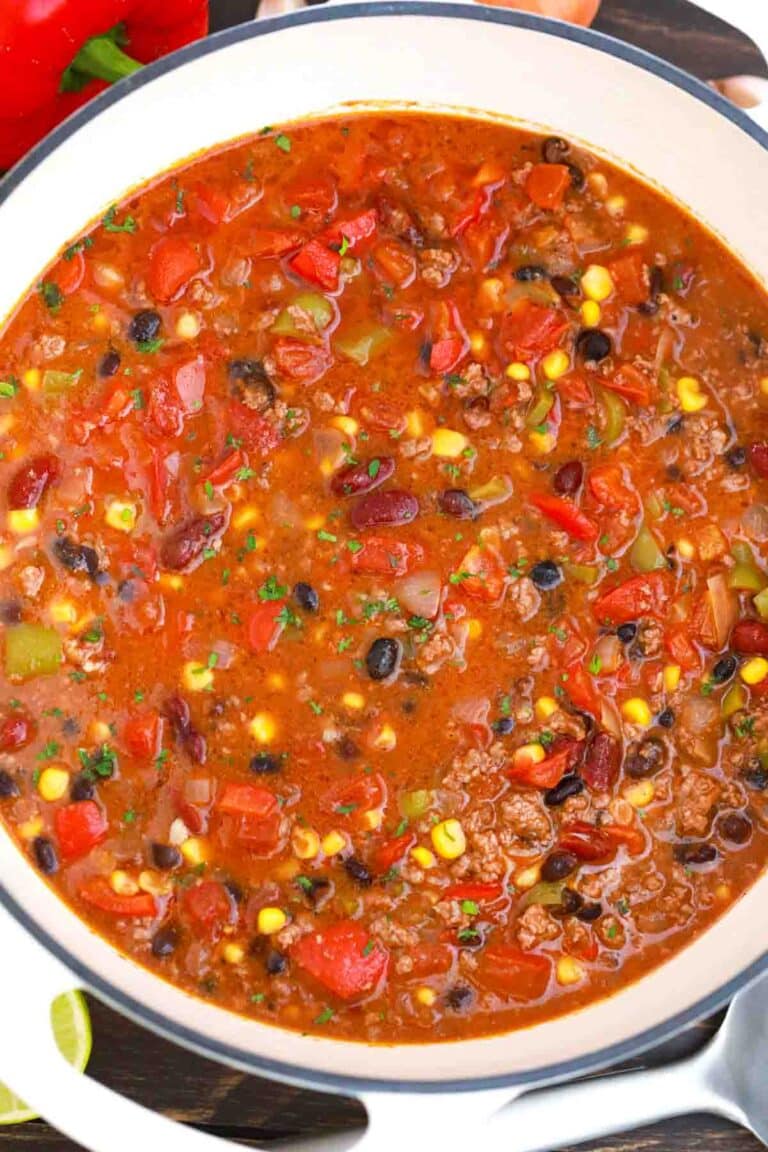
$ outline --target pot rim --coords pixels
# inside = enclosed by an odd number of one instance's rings
[[[377,1079],[339,1074],[270,1059],[205,1035],[149,1008],[81,961],[22,908],[5,886],[0,882],[0,903],[39,943],[102,1000],[130,1018],[186,1048],[247,1071],[321,1091],[350,1095],[380,1092],[430,1095],[538,1085],[584,1074],[627,1059],[658,1044],[694,1022],[717,1011],[744,986],[768,970],[768,950],[720,988],[661,1023],[587,1055],[524,1072],[436,1081]],[[694,76],[650,53],[605,34],[527,13],[448,0],[366,0],[328,5],[224,29],[148,65],[107,90],[60,124],[0,181],[0,208],[30,173],[77,130],[131,92],[189,62],[242,41],[276,33],[288,27],[353,19],[415,15],[509,25],[563,39],[601,52],[642,69],[680,89],[732,122],[768,152],[768,134],[738,107]],[[355,1046],[362,1054],[367,1046],[354,1041],[338,1041]],[[148,969],[147,978],[157,979]]]

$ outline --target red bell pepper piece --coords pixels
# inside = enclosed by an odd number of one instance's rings
[[[225,927],[233,922],[235,909],[231,898],[222,884],[214,881],[205,881],[185,890],[182,900],[182,909],[198,935],[212,939],[218,938]]]
[[[85,261],[82,251],[77,250],[63,257],[50,272],[48,280],[56,285],[63,296],[72,295],[80,286],[85,276]]]
[[[562,826],[558,845],[559,849],[571,853],[581,860],[592,862],[597,861],[603,862],[611,859],[620,845],[625,843],[631,855],[638,855],[645,848],[645,839],[641,831],[635,828],[616,825],[605,825],[598,827],[580,819]]]
[[[275,362],[279,372],[290,379],[307,384],[316,382],[330,367],[332,359],[328,350],[322,346],[308,344],[300,340],[284,338],[276,340],[273,351]]]
[[[155,711],[130,718],[126,723],[123,730],[123,740],[128,751],[133,757],[146,761],[153,759],[158,755],[161,740],[163,720]]]
[[[599,530],[596,524],[574,504],[570,500],[546,493],[531,495],[530,501],[543,515],[574,538],[587,542],[592,542],[598,538]]]
[[[285,599],[267,601],[256,606],[249,614],[246,625],[248,644],[253,652],[260,653],[271,651],[277,643],[284,629],[284,623],[281,617],[286,604]]]
[[[107,821],[101,809],[95,801],[86,800],[69,804],[57,810],[54,817],[54,824],[62,860],[67,863],[87,855],[91,849],[106,837],[108,829]]]
[[[228,814],[252,816],[259,818],[267,817],[274,812],[278,805],[275,795],[270,791],[255,784],[227,781],[217,797],[216,806],[219,812]]]
[[[457,237],[464,233],[468,227],[481,219],[487,212],[492,201],[492,188],[485,186],[480,186],[477,190],[470,205],[458,218],[451,229],[451,237]]]
[[[571,174],[569,169],[566,165],[542,163],[533,165],[526,180],[525,189],[531,200],[539,207],[546,210],[554,210],[561,207],[566,192],[571,183]]]
[[[460,361],[465,353],[466,344],[464,339],[459,336],[452,336],[439,340],[432,344],[430,351],[430,370],[437,375],[441,375],[450,372]]]
[[[503,895],[504,889],[502,883],[486,882],[470,882],[452,884],[442,892],[442,898],[452,900],[467,900],[475,902],[492,902],[499,899]]]
[[[518,302],[502,319],[501,330],[502,342],[511,359],[527,359],[533,356],[540,356],[553,349],[568,326],[568,321],[558,309],[524,299]]]
[[[585,743],[568,739],[562,742],[561,746],[557,748],[544,760],[537,763],[519,755],[516,762],[507,768],[506,773],[511,779],[530,786],[546,790],[555,787],[566,773],[570,771],[578,762]]]
[[[183,430],[184,422],[184,414],[178,394],[174,393],[168,380],[163,377],[154,378],[149,394],[147,409],[147,417],[152,426],[152,430],[162,437],[175,437],[180,435]]]
[[[457,572],[453,574],[452,582],[456,584],[460,591],[471,598],[496,603],[502,596],[507,579],[507,571],[501,556],[491,545],[473,545],[462,558]]]
[[[320,803],[322,810],[337,817],[352,818],[364,812],[385,807],[387,797],[387,789],[383,777],[378,773],[361,774],[339,780],[322,795]]]
[[[233,481],[241,469],[247,467],[247,457],[241,449],[237,448],[230,452],[208,473],[206,480],[215,488],[222,488]]]
[[[342,920],[321,931],[312,932],[302,937],[291,950],[292,959],[326,989],[341,999],[347,1001],[358,1000],[373,994],[386,977],[389,955],[381,944],[371,938],[363,925],[359,921]]]
[[[385,873],[402,859],[416,840],[415,834],[409,832],[384,843],[377,848],[374,854],[374,864],[377,871],[381,873]]]
[[[281,256],[300,246],[303,239],[301,232],[276,229],[256,229],[247,237],[247,249],[252,258],[272,258]]]
[[[346,240],[349,251],[362,241],[371,237],[376,231],[378,222],[376,209],[371,209],[354,217],[335,222],[321,234],[320,239],[324,245],[340,248]]]
[[[364,540],[362,549],[351,556],[349,563],[352,571],[369,575],[388,576],[393,578],[405,575],[413,568],[420,564],[424,558],[424,549],[416,543],[399,542],[385,537],[370,536]]]
[[[666,633],[664,643],[667,651],[672,661],[687,670],[699,669],[701,662],[701,658],[697,649],[691,638],[688,625],[682,624],[670,628]],[[735,651],[740,651],[735,646],[732,639],[731,644]],[[765,649],[768,651],[768,641]]]
[[[573,705],[577,708],[594,716],[598,716],[601,710],[600,699],[595,687],[593,679],[584,667],[582,661],[576,661],[567,665],[565,671],[566,679],[564,683],[564,687]]]
[[[130,895],[121,895],[114,892],[106,878],[101,875],[89,879],[79,888],[79,895],[82,900],[101,911],[120,918],[153,918],[158,910],[155,897],[148,893],[141,892]]]
[[[600,596],[593,604],[593,613],[597,619],[616,625],[632,621],[643,616],[652,616],[664,618],[671,592],[669,575],[663,571],[633,577]]]
[[[307,281],[329,291],[335,291],[338,287],[340,262],[341,258],[338,252],[328,248],[325,244],[313,239],[303,246],[289,261],[289,267],[298,275]]]
[[[538,999],[544,995],[549,984],[552,968],[551,960],[545,956],[534,953],[525,952],[511,945],[491,944],[482,953],[477,973],[478,980],[486,986],[504,993],[512,998],[529,1001]]]
[[[622,469],[619,465],[611,464],[605,464],[592,469],[588,477],[588,486],[591,493],[600,505],[613,510],[626,510],[632,512],[636,510],[638,505],[637,498],[631,489],[627,487]]]
[[[633,247],[610,261],[608,266],[617,294],[625,304],[636,306],[648,300],[649,294],[649,286],[646,279],[645,261],[642,249],[638,247]]]
[[[198,250],[192,242],[184,237],[173,235],[166,235],[157,241],[150,251],[147,275],[147,286],[152,298],[167,304],[180,294],[194,275],[200,271],[201,261]]]
[[[648,406],[651,401],[651,383],[643,373],[631,364],[626,364],[621,366],[613,376],[602,378],[600,382],[602,386],[626,399],[643,407]]]

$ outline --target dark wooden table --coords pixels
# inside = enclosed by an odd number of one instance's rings
[[[268,1143],[272,1140],[331,1129],[353,1128],[363,1123],[362,1109],[353,1101],[297,1089],[249,1077],[195,1057],[124,1020],[97,1002],[91,1001],[95,1045],[89,1071],[98,1080],[149,1107],[248,1147]],[[741,73],[765,73],[765,66],[755,48],[742,36],[690,6],[685,0],[604,0],[597,28],[664,56],[684,68],[706,79]],[[723,1121],[694,1115],[580,1147],[586,1152],[754,1152],[762,1147],[753,1137]],[[40,1121],[0,1131],[1,1152],[76,1152],[76,1146]],[[696,1050],[718,1026],[714,1019],[692,1029],[634,1065],[662,1063]],[[218,29],[250,18],[255,0],[212,0],[213,26]]]

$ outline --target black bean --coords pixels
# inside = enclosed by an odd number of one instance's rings
[[[117,596],[122,603],[131,603],[135,600],[138,589],[137,582],[131,579],[127,579],[120,582],[117,588]]]
[[[319,607],[319,596],[315,589],[308,583],[303,581],[298,581],[293,588],[293,596],[299,607],[308,612],[317,612]]]
[[[553,489],[560,495],[574,496],[578,491],[583,481],[584,468],[580,461],[574,460],[562,464],[558,469],[553,478]]]
[[[675,483],[679,482],[683,480],[683,474],[681,469],[677,464],[671,463],[666,466],[666,474],[669,480]]]
[[[571,182],[571,186],[578,191],[584,188],[585,182],[585,177],[581,168],[574,164],[568,162],[567,166],[570,176]]]
[[[571,853],[564,851],[555,851],[548,856],[541,867],[541,878],[548,882],[556,882],[564,879],[571,874],[578,864],[578,858]]]
[[[561,916],[573,915],[577,915],[584,904],[584,900],[580,893],[573,889],[567,886],[563,888],[561,895],[561,902],[559,906],[554,906],[554,910]]]
[[[717,849],[713,844],[705,842],[698,843],[681,843],[674,846],[673,854],[676,861],[686,866],[699,866],[711,863],[717,859],[718,855]]]
[[[562,163],[570,151],[570,145],[564,138],[551,136],[544,139],[542,143],[542,157],[546,163],[555,164]]]
[[[516,280],[520,282],[528,282],[545,279],[547,278],[547,271],[542,265],[528,264],[520,266],[516,269],[514,275]]]
[[[121,360],[120,354],[115,350],[111,348],[102,358],[98,366],[97,372],[100,377],[105,378],[113,376],[118,370],[120,366]]]
[[[268,752],[259,752],[252,757],[249,763],[249,768],[251,772],[261,775],[279,773],[281,766],[280,758]]]
[[[602,912],[602,907],[600,903],[589,903],[583,905],[576,914],[578,919],[585,922],[592,922],[599,918]]]
[[[32,846],[34,855],[38,866],[44,874],[49,875],[57,873],[59,865],[56,850],[51,840],[45,837],[39,836],[33,840]]]
[[[401,658],[402,647],[399,641],[389,637],[378,637],[371,645],[366,655],[365,661],[368,674],[371,679],[377,681],[387,679],[396,672]]]
[[[746,462],[746,451],[744,447],[740,445],[735,445],[725,453],[725,459],[730,468],[737,469],[743,467]]]
[[[287,969],[288,963],[287,957],[282,953],[274,949],[269,951],[266,957],[265,964],[267,972],[271,975],[278,975],[283,973]]]
[[[736,671],[737,661],[735,657],[731,653],[719,659],[713,668],[710,674],[711,683],[722,684],[730,680]]]
[[[417,702],[412,699],[407,699],[401,702],[401,710],[407,715],[413,714],[417,708]]]
[[[464,489],[453,488],[443,491],[439,497],[439,507],[443,513],[454,518],[471,520],[476,518],[480,511],[479,507]]]
[[[150,309],[140,311],[134,315],[128,329],[128,337],[137,344],[150,342],[157,338],[162,326],[162,319],[158,312]]]
[[[673,727],[675,720],[675,715],[672,709],[666,708],[657,716],[657,723],[662,727],[668,729]]]
[[[738,845],[745,844],[750,838],[752,834],[752,823],[748,817],[741,813],[734,812],[723,815],[718,821],[717,826],[719,834],[728,842]]]
[[[684,425],[683,416],[678,414],[669,420],[666,427],[666,434],[670,434],[673,435],[682,433]]]
[[[473,997],[472,991],[469,987],[463,986],[456,986],[448,991],[446,998],[447,1006],[454,1011],[461,1011],[469,1007]]]
[[[537,589],[545,591],[555,588],[563,581],[563,574],[561,568],[553,561],[547,560],[536,563],[530,570],[530,577]]]
[[[300,876],[301,883],[298,885],[307,897],[314,902],[318,893],[330,887],[330,882],[325,876]]]
[[[12,775],[4,769],[0,769],[0,799],[5,799],[17,796],[19,795],[19,789],[17,784]]]
[[[570,297],[577,297],[581,295],[580,288],[574,280],[566,276],[555,275],[550,278],[550,284],[560,297],[564,298],[567,302]]]
[[[0,622],[6,625],[15,625],[22,622],[22,606],[20,601],[11,599],[0,602]]]
[[[335,747],[337,753],[342,760],[349,761],[356,759],[360,756],[360,750],[358,746],[350,736],[344,735],[338,741]]]
[[[653,737],[648,737],[633,744],[628,748],[624,764],[624,770],[627,775],[633,778],[638,779],[654,775],[664,766],[667,757],[665,745],[660,739]]]
[[[363,887],[370,887],[373,882],[373,875],[366,865],[355,856],[349,856],[343,860],[343,865],[350,878]]]
[[[515,728],[515,722],[513,718],[508,716],[506,717],[501,717],[493,721],[491,725],[492,730],[498,735],[507,735],[513,732]]]
[[[588,328],[580,331],[576,341],[577,351],[584,361],[588,362],[599,363],[610,355],[612,351],[612,342],[610,337],[600,329]]]
[[[656,264],[651,270],[649,278],[649,298],[638,305],[638,311],[645,315],[652,316],[658,312],[659,306],[659,301],[658,297],[663,290],[664,285],[663,276],[663,269]]]
[[[563,804],[565,800],[580,793],[584,788],[584,780],[574,772],[564,775],[558,784],[544,793],[544,804],[550,807],[555,807]]]
[[[243,358],[230,361],[227,369],[229,379],[234,382],[238,381],[249,384],[255,381],[260,382],[269,382],[269,377],[263,364],[260,360]]]
[[[170,871],[180,866],[182,862],[182,855],[178,848],[172,845],[159,842],[154,842],[151,846],[151,856],[154,866],[159,869],[165,871]]]
[[[88,575],[92,580],[96,581],[100,574],[99,567],[99,558],[95,549],[86,545],[81,545],[67,535],[55,539],[52,546],[52,550],[57,560],[68,570],[74,573],[83,573]]]
[[[633,622],[629,622],[618,626],[616,633],[617,636],[623,644],[629,644],[634,640],[637,633],[637,624]]]
[[[160,927],[152,938],[151,951],[154,956],[160,958],[171,955],[177,948],[179,941],[179,933],[177,928],[172,925]]]
[[[96,786],[90,775],[90,770],[87,772],[80,772],[74,779],[70,787],[70,799],[75,802],[93,799],[96,793]]]
[[[768,786],[768,765],[764,766],[759,758],[753,757],[749,762],[743,772],[743,778],[746,784],[755,791],[764,791]]]
[[[235,881],[230,878],[223,881],[224,887],[229,895],[234,904],[241,904],[244,898],[244,892],[240,885]]]

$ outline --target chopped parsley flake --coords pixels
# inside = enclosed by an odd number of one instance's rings
[[[292,145],[290,138],[286,135],[281,133],[275,139],[276,146],[282,151],[286,153],[290,153]]]
[[[112,205],[103,218],[102,223],[105,231],[115,233],[134,233],[137,229],[137,224],[135,220],[131,215],[127,215],[122,224],[116,223],[115,218],[118,210],[117,205]]]
[[[266,580],[258,590],[259,599],[263,601],[271,601],[283,599],[287,594],[287,587],[279,584],[276,577],[273,573]]]

